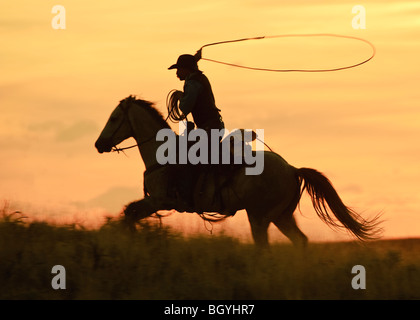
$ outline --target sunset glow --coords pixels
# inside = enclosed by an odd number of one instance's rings
[[[198,65],[209,78],[227,128],[264,129],[265,142],[295,167],[310,167],[323,172],[332,182],[343,201],[366,217],[383,212],[385,238],[420,236],[420,196],[418,184],[420,177],[420,110],[419,106],[420,61],[420,3],[416,1],[366,1],[362,3],[326,1],[213,1],[96,1],[66,0],[60,1],[14,1],[0,4],[0,31],[2,42],[0,53],[0,158],[0,199],[9,202],[11,207],[31,215],[92,223],[102,222],[105,215],[117,215],[126,203],[143,197],[143,163],[137,149],[126,151],[127,157],[118,153],[98,154],[93,144],[119,100],[132,94],[155,103],[157,108],[166,115],[165,98],[171,89],[182,90],[182,84],[168,68],[183,53],[193,54],[204,44],[247,37],[292,34],[334,33],[362,38],[373,43],[377,51],[375,58],[360,67],[334,72],[312,73],[281,73],[254,71],[226,66],[203,60]],[[305,38],[297,37],[269,39],[209,47],[203,50],[203,57],[244,65],[278,69],[331,68],[357,63],[369,57],[372,49],[361,41],[324,37]],[[332,240],[351,239],[345,234],[336,234],[318,219],[308,198],[305,194],[295,216],[310,240]],[[249,225],[243,211],[223,224],[213,226],[213,232],[226,232],[245,240],[250,239]],[[208,232],[199,216],[177,213],[163,220],[187,232]],[[359,4],[366,8],[366,29],[354,29],[352,8]],[[65,8],[66,29],[54,29],[52,8],[58,4]],[[270,229],[272,239],[285,240],[278,230]]]

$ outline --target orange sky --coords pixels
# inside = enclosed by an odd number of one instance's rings
[[[166,95],[172,89],[182,89],[182,84],[168,68],[181,53],[193,53],[206,43],[254,36],[301,33],[334,33],[366,38],[376,46],[377,55],[371,62],[354,69],[328,73],[272,73],[243,70],[203,61],[198,65],[209,77],[227,127],[232,129],[239,127],[265,130],[265,141],[295,167],[313,167],[325,173],[332,181],[345,203],[367,215],[384,212],[386,237],[420,236],[419,150],[420,116],[419,102],[420,4],[415,1],[365,1],[360,3],[328,1],[128,1],[41,1],[22,0],[0,3],[0,106],[2,115],[0,119],[0,198],[11,202],[12,206],[29,214],[48,214],[57,217],[77,215],[82,220],[95,220],[105,211],[116,213],[127,203],[141,196],[143,164],[136,150],[127,151],[128,158],[120,154],[99,155],[93,145],[110,113],[121,99],[131,94],[156,102],[157,108],[164,112]],[[356,41],[336,39],[298,39],[267,40],[204,49],[203,56],[256,66],[279,68],[326,68],[356,63],[370,55],[369,47]],[[305,197],[301,208],[304,215],[296,214],[303,230],[311,240],[343,239],[321,223]],[[246,238],[248,230],[235,226],[247,226],[245,215],[241,214],[214,230],[224,230]],[[51,8],[58,3],[66,8],[66,30],[53,30]],[[366,30],[352,29],[352,6],[362,4],[366,9]],[[169,218],[191,229],[191,215],[178,216]],[[193,227],[205,232],[202,222],[194,219]]]

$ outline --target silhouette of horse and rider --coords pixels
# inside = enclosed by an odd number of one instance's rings
[[[134,137],[146,167],[144,174],[145,197],[141,200],[130,203],[125,209],[125,221],[133,228],[138,220],[147,217],[160,210],[175,210],[201,213],[206,212],[218,212],[225,217],[230,216],[243,209],[247,212],[254,241],[258,246],[268,246],[267,228],[272,221],[296,246],[306,246],[307,238],[298,227],[293,214],[305,189],[311,197],[314,208],[318,216],[331,227],[344,228],[360,240],[375,238],[378,233],[378,216],[368,221],[344,204],[331,183],[322,173],[310,168],[295,168],[275,152],[260,150],[254,152],[264,157],[264,170],[259,175],[246,175],[246,164],[231,166],[221,171],[220,166],[198,164],[172,165],[162,165],[156,161],[156,152],[163,142],[155,138],[160,129],[171,129],[167,122],[150,102],[130,96],[121,101],[112,113],[108,121],[96,142],[95,146],[100,153],[109,152],[120,143],[130,137]],[[199,70],[197,63],[201,56],[200,51],[195,55],[182,54],[169,69],[176,69],[176,75],[181,81],[185,81],[183,91],[177,102],[183,119],[191,114],[196,127],[211,135],[212,130],[223,130],[225,126],[216,103],[210,82],[203,72]]]

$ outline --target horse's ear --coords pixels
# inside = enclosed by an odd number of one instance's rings
[[[131,104],[135,102],[136,102],[137,98],[135,97],[137,96],[131,95],[126,98],[120,101],[120,106],[123,110],[127,110],[130,105]]]
[[[120,101],[119,107],[123,110],[126,111],[128,108],[128,103],[130,99],[132,96],[129,97],[124,99]]]

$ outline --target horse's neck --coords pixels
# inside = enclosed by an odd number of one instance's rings
[[[154,165],[157,163],[156,156],[156,152],[159,146],[162,142],[156,141],[156,135],[159,130],[163,128],[154,117],[147,112],[144,109],[141,113],[133,112],[130,113],[130,118],[131,124],[133,131],[133,136],[136,141],[138,145],[139,150],[144,162],[147,169]]]

